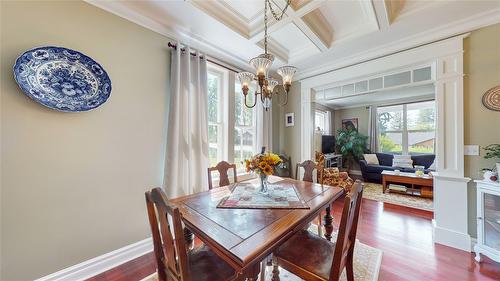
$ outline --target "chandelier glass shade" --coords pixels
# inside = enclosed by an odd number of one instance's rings
[[[267,9],[270,9],[275,20],[278,21],[282,19],[287,9],[290,4],[290,0],[287,0],[286,5],[279,16],[273,9],[270,0],[265,0],[264,19],[264,53],[257,56],[249,61],[250,66],[254,69],[255,74],[248,72],[240,72],[237,76],[241,84],[244,97],[245,107],[252,108],[257,104],[257,96],[259,95],[264,108],[267,110],[271,107],[273,94],[279,95],[281,88],[285,96],[285,101],[279,104],[282,106],[286,105],[288,98],[288,93],[290,89],[293,77],[298,68],[291,66],[283,66],[278,68],[277,72],[282,78],[282,86],[276,79],[269,77],[268,73],[274,61],[274,55],[268,53],[267,16]],[[249,92],[252,81],[256,81],[258,85],[258,89],[254,93],[255,96],[253,104],[249,105],[247,103],[247,96]]]

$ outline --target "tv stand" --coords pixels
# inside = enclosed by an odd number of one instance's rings
[[[341,154],[329,153],[328,154],[324,154],[325,162],[325,168],[335,167],[342,168],[342,156]]]

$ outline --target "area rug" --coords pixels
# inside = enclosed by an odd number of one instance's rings
[[[357,281],[377,281],[381,264],[382,255],[382,251],[357,241],[355,245],[354,254],[354,279]],[[280,281],[300,281],[302,280],[291,273],[285,270],[280,267],[279,270]],[[272,277],[272,266],[266,266],[265,273],[265,279],[261,280],[259,275],[259,281],[270,281]],[[141,280],[142,281],[158,281],[157,274],[155,273]],[[317,229],[315,225],[311,225],[309,231],[317,233]],[[347,281],[345,269],[340,280]],[[334,232],[332,239],[332,241],[336,241],[336,235]]]
[[[430,211],[433,211],[433,200],[428,198],[423,198],[416,196],[408,195],[397,193],[382,192],[382,185],[374,183],[365,183],[363,193],[363,198],[369,199],[377,201],[389,203],[397,205]]]

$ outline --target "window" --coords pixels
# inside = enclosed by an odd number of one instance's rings
[[[209,162],[211,166],[216,165],[223,157],[222,147],[224,146],[222,135],[223,128],[222,117],[223,94],[222,93],[222,74],[209,70],[207,77],[208,97],[207,104],[208,102],[208,130]]]
[[[321,110],[316,110],[315,113],[315,125],[316,129],[319,128],[319,129],[323,135],[329,135],[330,133],[330,112]]]
[[[209,64],[207,77],[208,101],[208,132],[209,154],[209,165],[214,166],[219,162],[224,160],[236,164],[238,168],[238,172],[244,172],[243,168],[242,161],[249,158],[256,153],[256,125],[257,121],[255,108],[251,109],[244,106],[244,98],[241,89],[241,85],[235,78],[235,74],[217,66]],[[253,95],[249,95],[247,103],[253,105]]]
[[[415,103],[380,107],[377,109],[378,119],[378,152],[398,154],[433,154],[435,147],[435,101],[426,101]]]
[[[241,163],[246,159],[252,157],[256,150],[256,117],[254,113],[254,109],[247,108],[244,104],[244,97],[242,92],[240,82],[235,82],[235,115],[234,138],[234,161],[237,166],[239,171],[243,171],[244,165]],[[253,95],[247,95],[247,104],[253,104]]]

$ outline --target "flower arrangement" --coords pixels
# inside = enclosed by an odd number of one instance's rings
[[[245,160],[246,171],[249,172],[251,171],[259,174],[268,176],[273,174],[276,167],[282,164],[281,158],[276,154],[271,153],[267,152],[269,153],[258,154],[254,156],[250,159]]]

